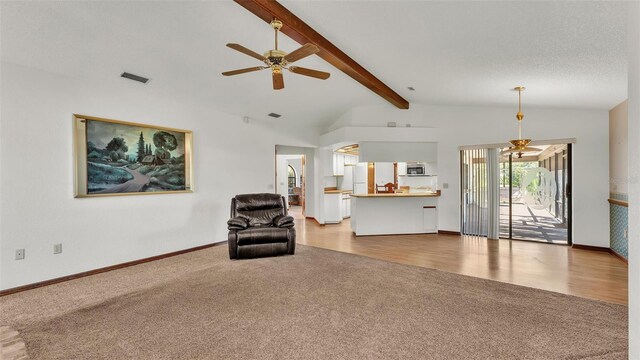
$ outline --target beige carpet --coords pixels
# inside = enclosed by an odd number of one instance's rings
[[[24,339],[30,359],[437,359],[533,359],[623,359],[627,357],[627,307],[423,268],[402,265],[300,245],[295,256],[229,262],[225,245],[196,252],[0,298],[0,323],[16,328]]]

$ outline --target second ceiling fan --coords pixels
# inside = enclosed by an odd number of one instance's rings
[[[227,76],[231,76],[270,68],[272,72],[273,90],[284,89],[284,82],[282,70],[286,69],[293,73],[324,80],[330,77],[330,73],[296,66],[292,66],[289,64],[316,53],[320,50],[316,45],[308,43],[290,53],[287,53],[278,49],[278,34],[283,25],[281,21],[275,19],[269,24],[275,29],[275,49],[268,51],[261,55],[241,45],[234,43],[228,43],[227,46],[235,50],[262,61],[267,66],[259,66],[223,72],[222,75]]]

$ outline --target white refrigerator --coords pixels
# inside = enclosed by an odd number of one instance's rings
[[[344,165],[344,174],[341,179],[340,184],[340,190],[344,190],[353,191],[354,187],[354,170],[355,166],[348,165]]]
[[[354,181],[353,194],[368,194],[368,183],[367,179],[368,169],[368,163],[358,163],[354,168]]]

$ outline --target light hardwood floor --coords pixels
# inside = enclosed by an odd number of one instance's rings
[[[0,359],[13,360],[24,360],[28,359],[25,345],[20,336],[18,332],[12,329],[7,326],[0,326]]]
[[[301,244],[361,255],[394,262],[442,270],[465,275],[494,280],[621,304],[627,304],[627,265],[615,256],[605,252],[589,250],[575,249],[565,246],[523,241],[493,240],[477,237],[446,235],[408,235],[356,237],[351,233],[349,219],[340,224],[321,226],[314,220],[296,219],[297,241]]]

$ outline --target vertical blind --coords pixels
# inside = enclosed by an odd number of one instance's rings
[[[461,233],[466,235],[481,236],[486,236],[490,238],[498,238],[499,226],[499,160],[498,149],[493,148],[489,149],[475,149],[461,150]]]

